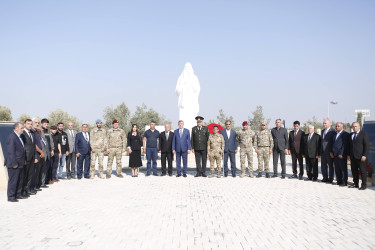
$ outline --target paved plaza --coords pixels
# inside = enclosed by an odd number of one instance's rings
[[[113,175],[111,179],[77,180],[63,180],[44,189],[28,199],[15,203],[7,203],[5,190],[0,191],[0,249],[375,249],[375,188],[371,187],[364,191],[320,183],[293,179],[239,178],[194,178],[195,171],[189,171],[187,178],[145,176],[143,169],[138,178],[132,178],[130,171],[125,171],[125,178],[121,179]],[[287,175],[291,174],[291,159],[287,157]],[[128,158],[124,157],[122,166],[127,166]],[[188,167],[194,167],[194,162],[190,162]]]

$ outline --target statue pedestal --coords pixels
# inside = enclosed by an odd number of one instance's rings
[[[7,188],[8,180],[8,176],[7,169],[4,165],[4,158],[2,148],[0,143],[0,190],[6,190]]]

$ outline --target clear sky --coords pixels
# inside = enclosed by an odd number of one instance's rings
[[[327,107],[330,100],[338,101],[339,105],[331,105],[331,119],[350,122],[355,119],[354,109],[370,109],[375,117],[375,0],[308,1],[304,0],[286,1],[220,1],[92,1],[20,1],[0,1],[0,104],[10,107],[15,119],[22,113],[45,116],[52,110],[61,108],[87,122],[93,123],[95,119],[102,117],[104,108],[111,105],[115,106],[124,101],[132,111],[143,102],[163,114],[175,124],[178,118],[177,97],[174,93],[177,80],[186,62],[191,62],[201,83],[200,114],[207,119],[215,119],[221,107],[226,114],[233,116],[237,125],[248,117],[258,104],[263,106],[265,116],[273,120],[279,117],[286,120],[288,127],[295,120],[306,121],[314,115],[321,119],[327,116]]]

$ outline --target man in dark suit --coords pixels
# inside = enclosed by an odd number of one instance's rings
[[[349,142],[349,152],[348,159],[351,164],[351,170],[354,184],[348,187],[351,188],[359,188],[359,175],[358,171],[361,170],[361,178],[362,182],[360,190],[366,190],[367,174],[366,162],[369,152],[370,145],[369,140],[369,136],[366,131],[360,130],[360,124],[357,122],[353,122],[352,127],[353,131],[350,135]]]
[[[204,118],[202,116],[198,116],[195,118],[197,121],[197,126],[194,126],[192,129],[191,143],[192,151],[195,155],[196,165],[196,169],[197,173],[196,173],[195,177],[200,177],[198,176],[206,177],[207,150],[207,143],[209,136],[209,131],[207,127],[203,126],[203,122]]]
[[[232,177],[236,177],[236,165],[235,156],[238,150],[237,137],[237,135],[235,131],[231,129],[231,122],[232,121],[228,120],[225,123],[226,129],[221,130],[220,133],[224,138],[225,143],[224,152],[224,176],[227,177],[229,172],[228,165],[228,157],[229,157],[231,165],[231,169]]]
[[[321,148],[320,146],[321,151],[320,156],[321,154],[321,170],[323,178],[322,181],[328,184],[333,182],[334,177],[333,158],[331,158],[330,153],[332,150],[332,145],[334,136],[335,138],[336,132],[331,128],[331,124],[330,120],[326,119],[323,123],[324,128],[321,133]]]
[[[36,193],[37,192],[31,190],[31,185],[35,171],[35,166],[34,166],[36,159],[36,149],[35,142],[34,133],[32,130],[32,120],[30,119],[26,119],[24,125],[24,130],[22,134],[21,135],[21,139],[23,140],[26,153],[26,163],[23,169],[23,182],[22,195],[24,196],[35,195]]]
[[[330,154],[334,161],[335,170],[337,183],[336,184],[340,186],[347,186],[348,175],[347,164],[347,158],[349,142],[349,137],[350,137],[349,133],[343,130],[343,125],[341,122],[337,122],[339,123],[336,123],[336,136],[333,137],[332,151]]]
[[[280,156],[281,165],[282,169],[281,176],[282,179],[285,179],[286,171],[286,165],[285,156],[288,152],[288,134],[286,129],[281,127],[281,119],[277,119],[275,123],[276,127],[272,128],[271,132],[273,139],[274,143],[273,154],[273,167],[274,173],[272,177],[273,178],[277,177],[278,165],[278,159]]]
[[[82,178],[83,166],[84,164],[84,178],[89,179],[90,177],[90,171],[89,173],[90,168],[91,156],[90,135],[88,131],[88,125],[83,123],[82,128],[82,132],[81,132],[76,135],[75,142],[76,157],[78,158],[77,163],[77,178],[80,179]]]
[[[174,130],[174,134],[172,144],[172,148],[173,154],[176,154],[176,158],[177,176],[175,177],[180,177],[181,175],[181,156],[183,160],[183,177],[187,177],[187,155],[190,154],[191,149],[190,134],[189,130],[185,128],[184,127],[184,123],[181,119],[178,123],[179,129]]]
[[[306,161],[306,170],[308,178],[307,180],[317,181],[318,175],[318,161],[320,153],[320,135],[314,132],[314,126],[310,125],[308,127],[308,134],[305,134],[302,140],[303,142],[303,152],[301,152]]]
[[[18,199],[28,198],[22,195],[23,172],[23,168],[25,164],[25,153],[24,144],[20,136],[23,132],[24,129],[22,123],[18,122],[13,125],[14,132],[9,135],[7,139],[7,144],[6,148],[5,161],[4,165],[8,168],[8,175],[9,179],[8,180],[7,196],[9,202],[18,202]]]
[[[290,178],[297,178],[297,159],[300,167],[299,172],[299,179],[303,181],[303,175],[304,171],[303,166],[303,139],[305,135],[305,134],[300,128],[300,122],[298,121],[293,122],[294,130],[290,131],[289,134],[289,154],[291,154],[292,160],[292,164],[293,174]]]
[[[166,163],[168,160],[168,176],[172,176],[173,167],[172,164],[173,157],[172,150],[172,145],[174,132],[170,131],[170,124],[165,124],[165,131],[161,132],[160,136],[159,137],[159,153],[161,153],[161,164],[162,172],[161,176],[165,176],[167,171],[166,168]]]

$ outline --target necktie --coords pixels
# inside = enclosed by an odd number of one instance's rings
[[[87,133],[84,133],[85,140],[88,142],[88,140]]]
[[[181,128],[179,132],[180,136],[181,137],[182,137],[182,133],[183,135],[182,130]]]
[[[294,131],[294,136],[296,136],[297,132],[298,131]]]
[[[313,135],[309,134],[308,141],[310,141],[312,136]]]
[[[71,135],[74,140],[74,134],[72,129],[71,131]]]
[[[327,128],[324,132],[323,136],[323,140],[324,139],[327,132]]]
[[[165,135],[166,135],[166,139],[167,141],[169,137],[169,133],[166,132]]]
[[[357,133],[355,133],[353,138],[353,142],[356,138],[357,136]]]
[[[28,134],[32,142],[33,142],[33,138],[30,132],[28,132]]]

